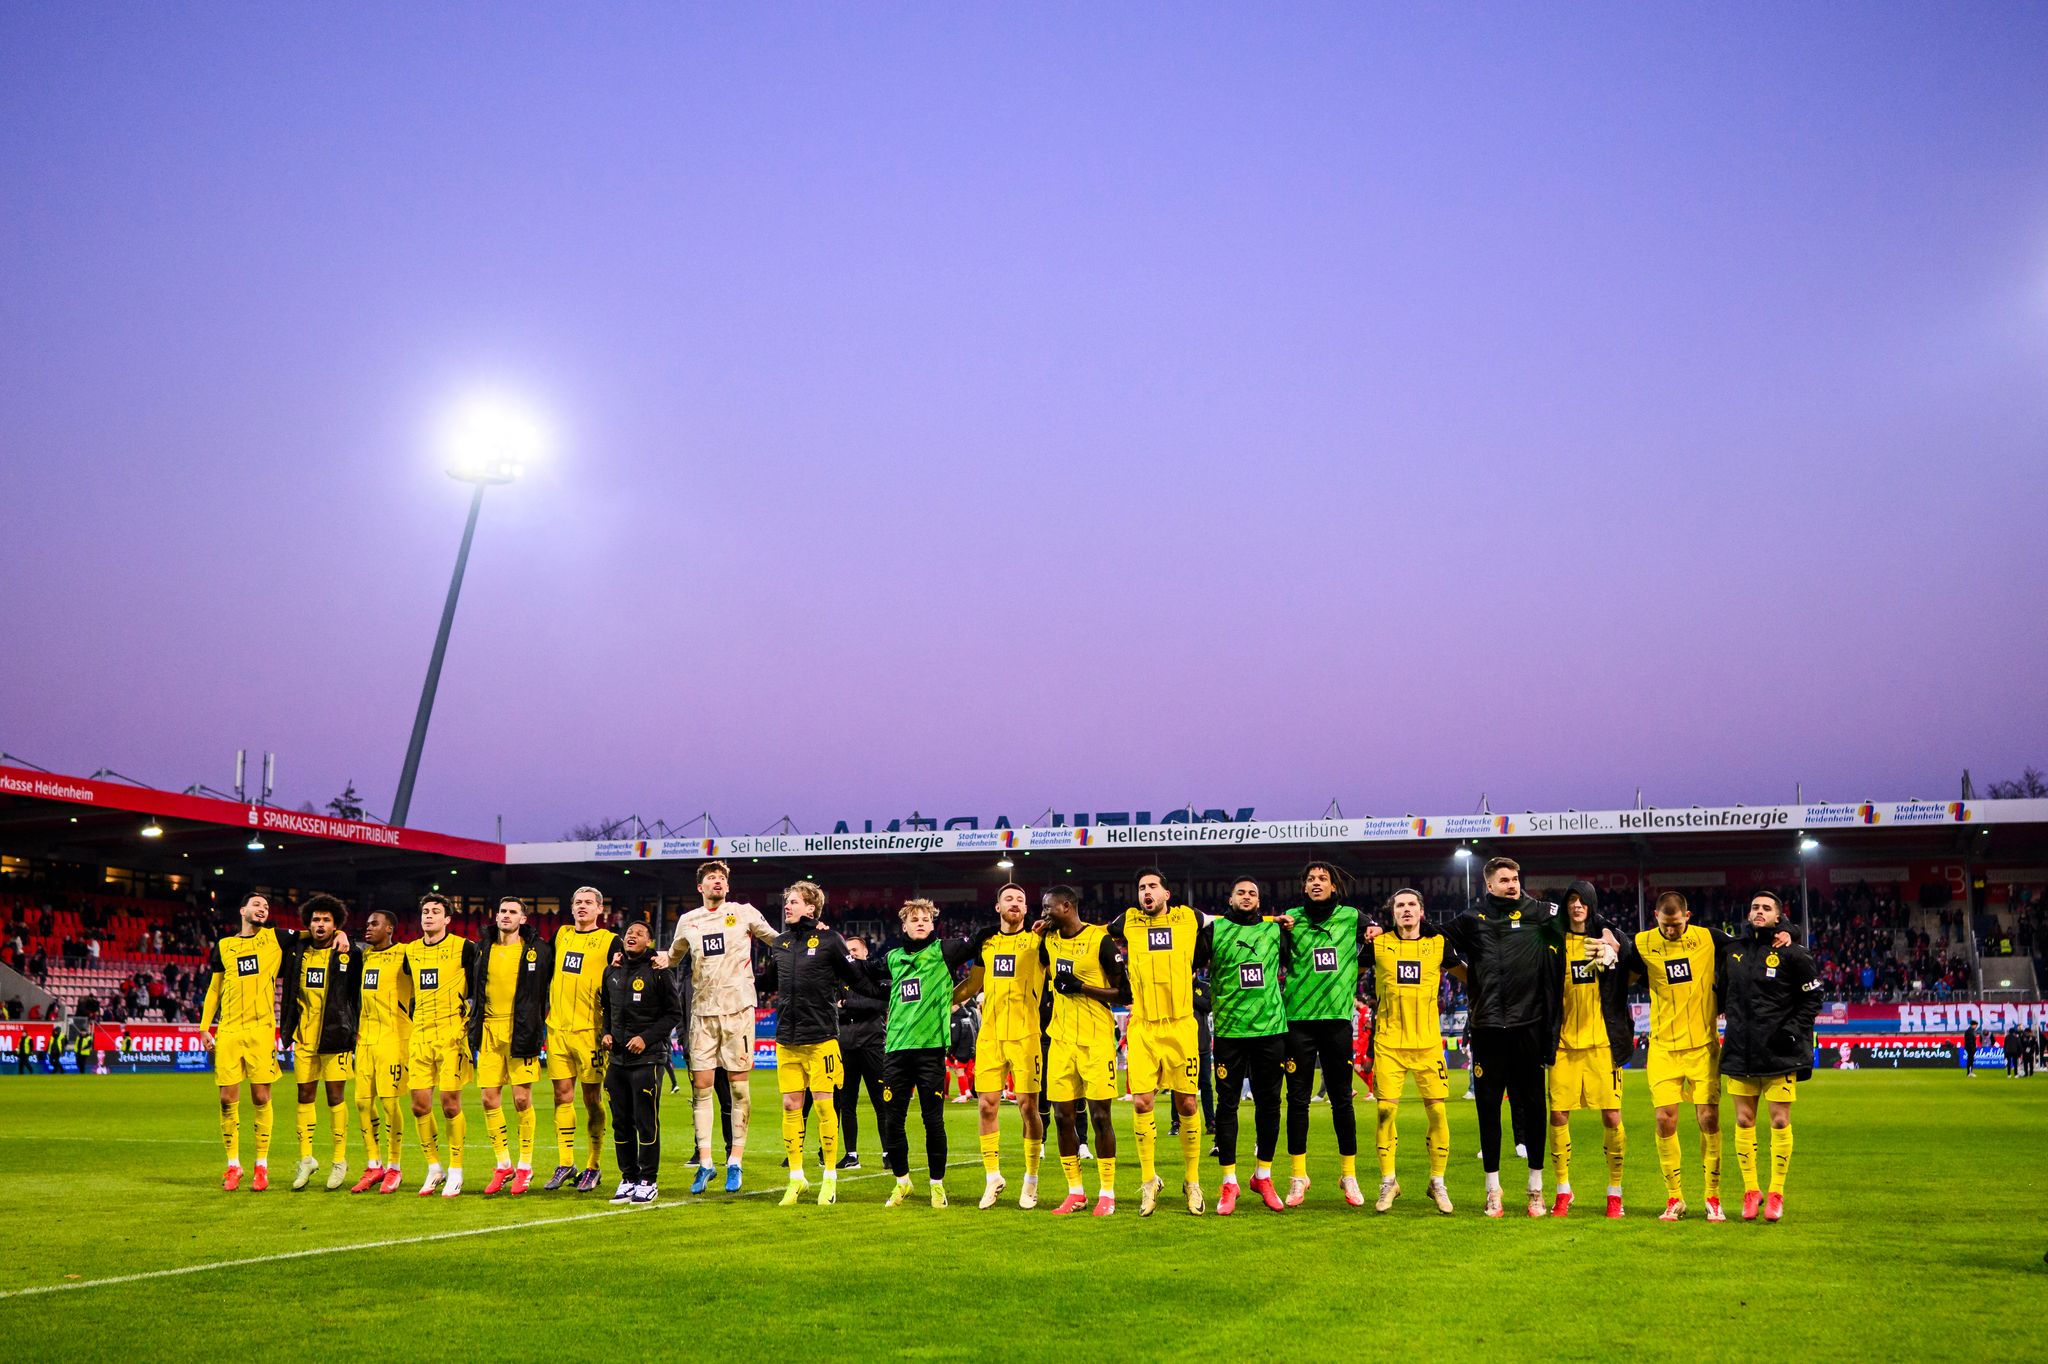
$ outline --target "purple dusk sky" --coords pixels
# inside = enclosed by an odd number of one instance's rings
[[[557,448],[523,483],[488,495],[409,823],[458,833],[548,839],[592,815],[716,816],[725,833],[891,816],[1253,805],[1265,816],[1459,811],[1662,803],[1932,797],[2047,761],[2048,8],[2021,5],[1496,7],[1428,12],[1365,6],[11,5],[0,11],[0,509],[0,746],[55,769],[227,786],[236,746],[280,753],[280,801],[323,803],[352,777],[376,813],[388,811],[466,504],[432,449],[438,414],[478,383],[524,394],[554,425]]]

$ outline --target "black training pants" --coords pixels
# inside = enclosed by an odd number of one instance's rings
[[[1501,1099],[1508,1098],[1514,1142],[1526,1148],[1529,1169],[1539,1171],[1543,1168],[1548,1121],[1544,1088],[1544,1066],[1548,1049],[1546,1031],[1540,1023],[1508,1028],[1473,1028],[1471,1032],[1471,1057],[1485,1174],[1499,1173],[1502,1152]]]
[[[858,1151],[858,1099],[864,1086],[879,1123],[882,1108],[884,1054],[879,1043],[847,1048],[842,1037],[842,1082],[834,1098],[840,1129],[840,1145],[843,1152],[850,1154]]]
[[[1340,1156],[1354,1156],[1357,1150],[1356,1119],[1353,1104],[1353,1073],[1351,1067],[1354,1039],[1352,1022],[1347,1019],[1292,1022],[1286,1035],[1288,1068],[1286,1081],[1288,1150],[1291,1155],[1303,1155],[1307,1150],[1310,1105],[1314,1091],[1315,1070],[1321,1066]]]
[[[887,1051],[884,1056],[882,1087],[883,1102],[879,1114],[884,1155],[890,1171],[900,1178],[908,1175],[907,1112],[914,1091],[919,1103],[925,1131],[925,1142],[931,1179],[944,1178],[948,1152],[944,1120],[944,1098],[947,1084],[944,1047]]]
[[[616,1154],[623,1181],[656,1183],[660,1164],[660,1127],[659,1104],[662,1079],[658,1065],[649,1064],[626,1066],[618,1064],[619,1053],[615,1053],[606,1075],[605,1088],[612,1117]]]
[[[1251,1038],[1216,1038],[1212,1047],[1216,1087],[1213,1130],[1220,1163],[1227,1166],[1236,1164],[1239,1107],[1243,1081],[1251,1081],[1255,1119],[1256,1158],[1269,1165],[1275,1155],[1280,1127],[1282,1087],[1288,1040],[1285,1033]]]

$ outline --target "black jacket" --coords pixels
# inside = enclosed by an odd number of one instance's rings
[[[1559,986],[1559,959],[1563,945],[1563,919],[1557,905],[1525,896],[1512,901],[1485,894],[1443,928],[1444,937],[1466,962],[1472,1028],[1505,1028],[1534,1025],[1551,1030]]]
[[[654,968],[652,951],[631,958],[621,949],[615,949],[602,981],[599,998],[600,1036],[610,1037],[610,1066],[659,1065],[669,1059],[670,1036],[681,1020],[681,1004],[673,973]],[[643,1051],[635,1055],[626,1048],[629,1038],[637,1036],[645,1043]]]
[[[1615,967],[1599,973],[1598,981],[1601,1008],[1613,1066],[1624,1068],[1634,1056],[1635,1038],[1634,1020],[1627,998],[1629,972],[1618,959]],[[1601,917],[1596,888],[1586,881],[1573,881],[1566,895],[1577,894],[1588,908],[1587,933],[1596,938],[1609,929],[1614,929],[1625,950],[1629,934]],[[1559,948],[1559,968],[1554,977],[1555,990],[1550,1007],[1552,1012],[1549,1054],[1554,1062],[1564,1023],[1563,988],[1571,967],[1562,943]],[[1561,911],[1559,921],[1568,936],[1569,913]]]
[[[886,1002],[870,994],[852,989],[841,990],[839,1031],[842,1053],[857,1050],[880,1050],[883,1045],[885,1030]]]
[[[776,1041],[786,1046],[811,1045],[839,1038],[839,999],[843,990],[860,982],[861,970],[849,955],[843,938],[836,932],[813,921],[782,931],[768,948],[766,969],[759,980],[759,989],[777,994]]]
[[[555,952],[551,945],[541,942],[537,927],[530,923],[521,927],[522,955],[513,998],[510,1050],[514,1058],[529,1059],[539,1057],[545,1044],[546,1022]],[[486,1012],[489,959],[496,942],[494,927],[487,940],[477,943],[477,954],[470,971],[468,985],[471,1008],[468,1024],[469,1045],[474,1050],[480,1047]]]
[[[1721,962],[1726,1032],[1721,1058],[1721,1073],[1735,1077],[1758,1078],[1794,1074],[1802,1080],[1812,1077],[1814,1026],[1824,992],[1812,956],[1798,944],[1773,948],[1769,941],[1779,931],[1757,931],[1729,946]]]
[[[358,970],[361,961],[353,941],[348,951],[331,951],[327,968],[327,976],[317,1052],[324,1055],[352,1052],[356,1043],[360,998]],[[310,934],[300,933],[289,936],[278,935],[283,960],[278,977],[283,984],[279,1034],[288,1044],[295,1036],[300,1013],[299,986],[305,954],[314,948]]]

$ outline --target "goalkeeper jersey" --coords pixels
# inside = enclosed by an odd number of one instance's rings
[[[751,904],[728,901],[718,908],[700,907],[679,917],[671,943],[672,957],[679,949],[688,951],[692,985],[692,1013],[698,1016],[728,1015],[757,1007],[757,995],[749,938],[772,944],[779,934]]]

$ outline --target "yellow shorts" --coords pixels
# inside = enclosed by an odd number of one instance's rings
[[[268,1084],[277,1080],[282,1072],[276,1057],[275,1029],[265,1027],[244,1032],[223,1030],[217,1032],[215,1047],[215,1083],[219,1086],[236,1085],[246,1079],[250,1084]]]
[[[1380,1101],[1397,1102],[1403,1097],[1407,1075],[1414,1075],[1418,1095],[1425,1101],[1440,1101],[1448,1099],[1449,1085],[1444,1055],[1441,1048],[1402,1048],[1374,1045],[1373,1084]]]
[[[1790,1103],[1796,1100],[1798,1084],[1793,1074],[1788,1073],[1780,1076],[1747,1078],[1730,1076],[1725,1081],[1727,1092],[1733,1096],[1757,1098],[1773,1103]]]
[[[1037,1094],[1041,1088],[1043,1055],[1037,1035],[1011,1040],[996,1039],[985,1033],[977,1041],[975,1088],[977,1094],[987,1093],[1000,1094],[1003,1090],[1006,1070],[1010,1079],[1010,1087],[1018,1094]]]
[[[571,1034],[550,1027],[547,1034],[546,1074],[550,1080],[573,1079],[584,1085],[600,1084],[605,1076],[606,1058],[597,1037],[584,1030]]]
[[[1720,1093],[1718,1044],[1709,1045],[1677,1051],[1652,1046],[1648,1053],[1647,1072],[1653,1106],[1668,1107],[1684,1102],[1696,1105],[1717,1105]]]
[[[1199,1046],[1197,1024],[1193,1016],[1163,1024],[1145,1022],[1134,1015],[1127,1032],[1126,1063],[1128,1088],[1131,1094],[1149,1094],[1161,1090],[1190,1094],[1199,1093]]]
[[[409,1051],[407,1082],[409,1089],[460,1092],[473,1077],[473,1065],[465,1036],[440,1043],[415,1036]]]
[[[401,1038],[385,1042],[366,1044],[359,1043],[354,1054],[353,1063],[358,1098],[389,1098],[402,1096],[407,1090],[407,1046]]]
[[[1621,1106],[1621,1079],[1612,1062],[1612,1053],[1607,1045],[1586,1048],[1560,1048],[1549,1072],[1549,1105],[1552,1112],[1569,1112],[1583,1109],[1618,1110]]]
[[[1071,1102],[1079,1099],[1108,1100],[1116,1098],[1118,1093],[1114,1045],[1111,1041],[1095,1048],[1080,1047],[1056,1041],[1052,1045],[1046,1063],[1045,1096],[1051,1102]]]
[[[346,1081],[353,1073],[353,1052],[323,1054],[295,1048],[293,1066],[294,1078],[297,1083],[304,1084],[319,1081]]]
[[[843,1064],[837,1039],[806,1045],[776,1044],[778,1090],[782,1093],[812,1092],[819,1093],[840,1089],[843,1076]]]
[[[477,1078],[480,1087],[485,1089],[500,1088],[506,1085],[532,1085],[540,1079],[541,1065],[538,1057],[522,1058],[512,1055],[509,1035],[495,1038],[487,1027],[477,1055]]]
[[[755,1010],[749,1009],[721,1015],[692,1014],[688,1049],[692,1071],[725,1070],[730,1073],[751,1070],[755,1038]]]

